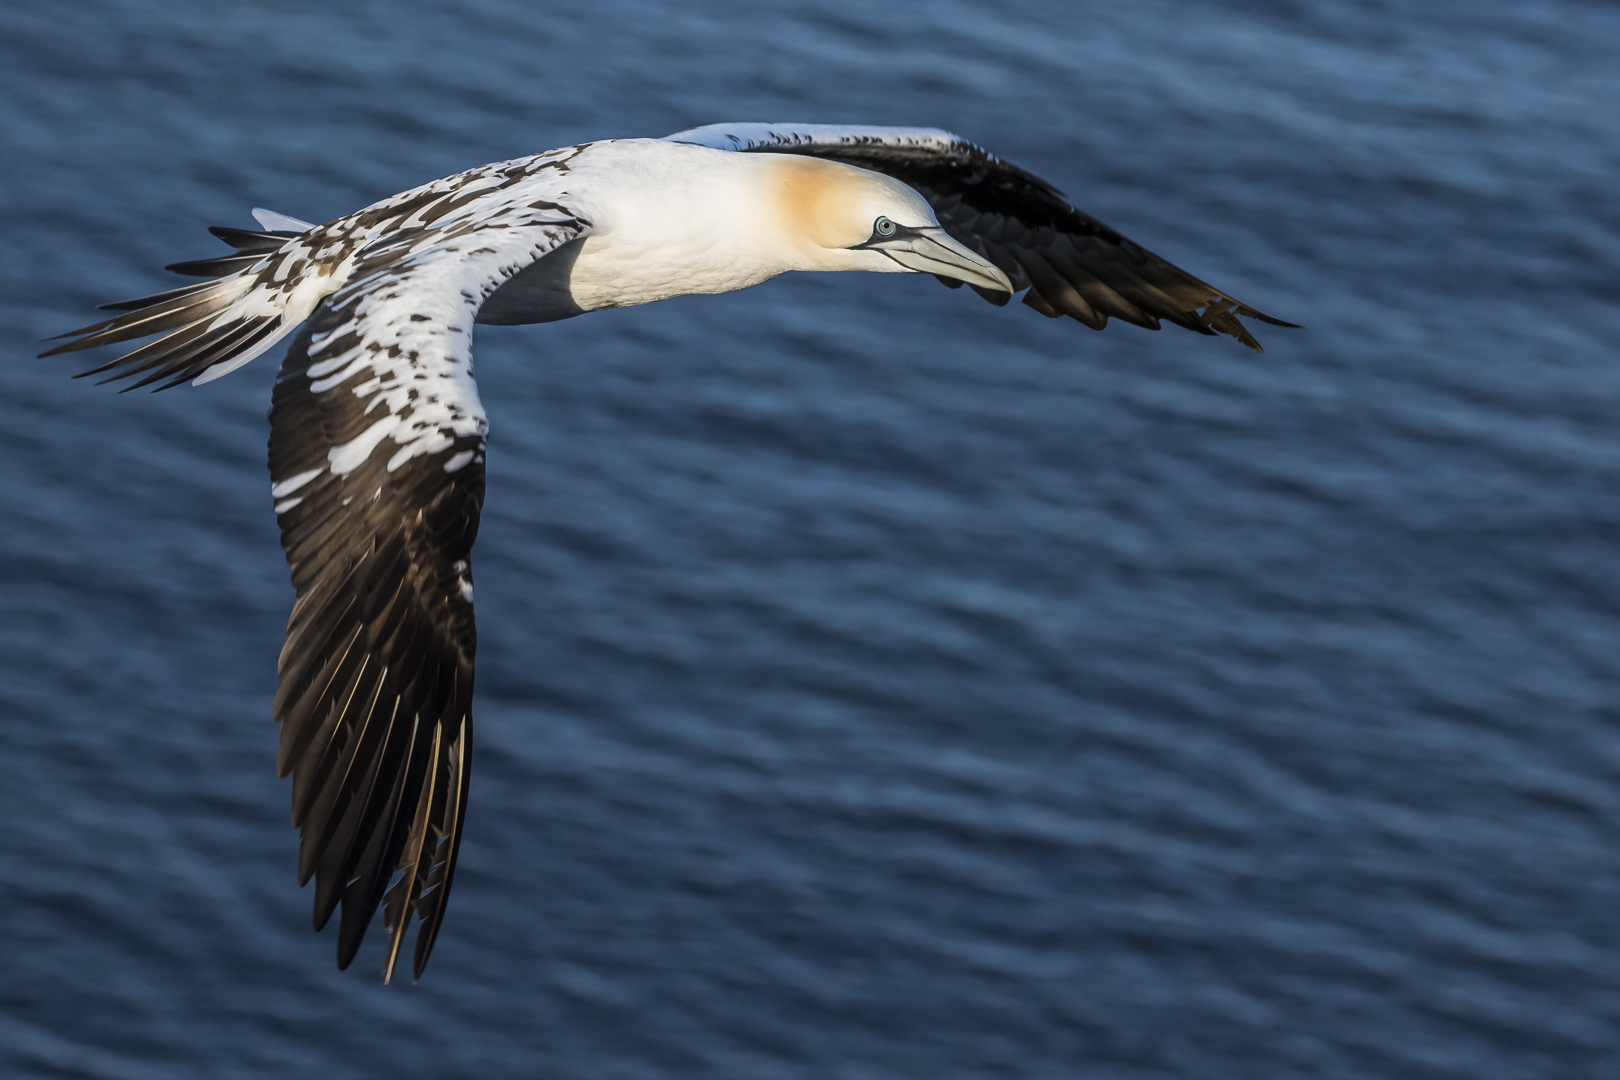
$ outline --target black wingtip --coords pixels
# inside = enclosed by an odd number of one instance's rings
[[[284,245],[287,240],[296,238],[305,234],[297,232],[282,230],[250,230],[221,226],[209,226],[208,232],[240,252],[259,251],[273,251]]]
[[[225,256],[218,258],[183,261],[166,265],[164,270],[186,276],[205,278],[214,278],[223,277],[250,267],[265,256],[261,253],[251,253],[244,255]]]
[[[42,339],[38,339],[40,343],[60,340],[72,337],[79,337],[101,331],[111,326],[117,319],[108,319],[88,326]],[[36,358],[44,358],[72,350],[77,346],[77,342],[70,342],[39,354]]]
[[[138,310],[184,297],[203,293],[213,286],[214,282],[199,282],[147,296],[124,301],[98,305],[98,310],[126,311]]]
[[[1245,317],[1255,318],[1267,324],[1284,328],[1302,329],[1306,328],[1301,324],[1297,324],[1279,319],[1253,310],[1240,310],[1235,313]]]
[[[1238,316],[1253,318],[1268,324],[1286,328],[1304,329],[1302,325],[1286,321],[1272,316],[1246,305],[1232,301],[1231,313]]]

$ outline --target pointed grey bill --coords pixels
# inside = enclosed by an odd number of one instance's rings
[[[874,242],[864,245],[880,251],[908,269],[958,279],[971,285],[1008,292],[1014,292],[1011,281],[1003,271],[952,238],[941,228],[905,229],[892,239]]]

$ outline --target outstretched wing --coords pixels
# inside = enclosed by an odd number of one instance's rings
[[[1001,268],[1025,295],[1023,303],[1052,318],[1067,315],[1094,329],[1102,329],[1112,316],[1156,331],[1162,319],[1202,334],[1224,333],[1259,351],[1260,345],[1236,316],[1250,317],[1279,326],[1294,326],[1236,301],[1070,205],[1052,185],[949,132],[937,129],[790,124],[719,124],[670,135],[667,139],[744,152],[790,153],[821,157],[889,174],[915,189],[930,203],[945,231]],[[997,306],[1007,303],[1009,294],[974,287],[975,291]],[[943,283],[955,289],[963,283],[941,277]]]
[[[415,943],[413,973],[420,978],[444,916],[467,799],[475,636],[470,558],[484,493],[485,417],[472,376],[470,339],[478,309],[499,284],[540,256],[587,231],[584,222],[554,212],[539,220],[522,224],[484,220],[387,237],[363,254],[349,283],[325,300],[295,340],[277,378],[271,412],[270,464],[278,519],[297,594],[280,663],[274,713],[281,726],[278,771],[294,776],[292,821],[301,830],[300,883],[316,878],[314,925],[319,930],[342,904],[337,963],[348,966],[379,904],[391,937],[383,974],[390,979],[412,914],[424,921]]]
[[[293,824],[301,830],[300,884],[316,877],[315,927],[321,929],[341,904],[338,966],[347,967],[379,905],[391,935],[384,973],[390,979],[413,914],[422,920],[412,970],[420,978],[445,913],[466,803],[474,643],[470,557],[483,497],[485,419],[472,378],[470,337],[478,309],[502,282],[591,227],[559,202],[568,162],[580,148],[564,148],[443,178],[320,226],[257,210],[263,230],[214,229],[237,254],[170,267],[217,279],[108,307],[123,314],[64,336],[75,338],[52,354],[169,333],[95,369],[111,378],[206,382],[247,362],[306,320],[277,377],[270,418],[272,493],[297,595],[280,664],[274,711],[281,728],[279,772],[294,775]]]

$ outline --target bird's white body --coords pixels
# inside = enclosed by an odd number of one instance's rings
[[[776,163],[650,140],[635,140],[591,145],[568,163],[568,173],[556,177],[559,198],[592,226],[590,232],[531,265],[497,290],[480,313],[479,322],[508,324],[550,321],[594,310],[648,303],[678,295],[727,292],[752,286],[794,268],[753,190],[757,174]]]
[[[848,183],[849,167],[805,159],[746,155],[664,140],[641,139],[589,144],[568,162],[568,171],[557,177],[557,198],[591,223],[591,232],[530,265],[496,290],[478,316],[479,323],[512,324],[551,321],[590,311],[643,304],[681,295],[725,293],[751,287],[789,271],[858,270],[905,273],[906,268],[874,252],[852,252],[822,245],[806,234],[806,221],[796,210],[796,189]],[[938,225],[926,203],[899,183],[870,173],[854,180],[871,186],[910,212],[903,224]],[[865,227],[880,211],[855,217]]]

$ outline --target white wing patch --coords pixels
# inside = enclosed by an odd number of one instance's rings
[[[322,470],[316,469],[299,473],[280,482],[272,484],[272,496],[275,500],[284,498],[305,485],[319,475]]]
[[[362,413],[377,417],[356,437],[328,450],[329,468],[334,475],[343,476],[361,467],[379,447],[388,446],[388,472],[394,472],[412,458],[449,451],[460,438],[485,436],[487,423],[472,375],[470,341],[478,307],[498,285],[548,251],[583,231],[580,223],[553,210],[501,214],[496,220],[472,215],[463,223],[441,221],[402,251],[392,251],[386,268],[350,282],[327,302],[347,317],[335,328],[311,337],[308,374],[312,394],[345,389],[363,402]],[[464,450],[445,466],[467,464]]]
[[[309,336],[307,377],[310,394],[351,393],[368,423],[328,450],[326,470],[341,478],[360,468],[379,450],[387,455],[387,472],[395,472],[414,458],[457,450],[445,463],[445,472],[457,472],[478,455],[455,444],[470,437],[482,441],[488,426],[472,375],[471,336],[478,309],[500,284],[553,249],[587,232],[590,226],[561,204],[560,180],[579,148],[567,148],[516,161],[499,163],[413,189],[290,242],[277,257],[302,246],[300,265],[292,270],[286,307],[325,305]],[[290,496],[305,479],[305,473],[277,481],[277,498]],[[307,286],[300,279],[306,268],[330,268]],[[320,291],[306,298],[300,288]]]
[[[265,230],[272,231],[306,232],[316,227],[314,224],[261,208],[253,208],[252,215]]]

